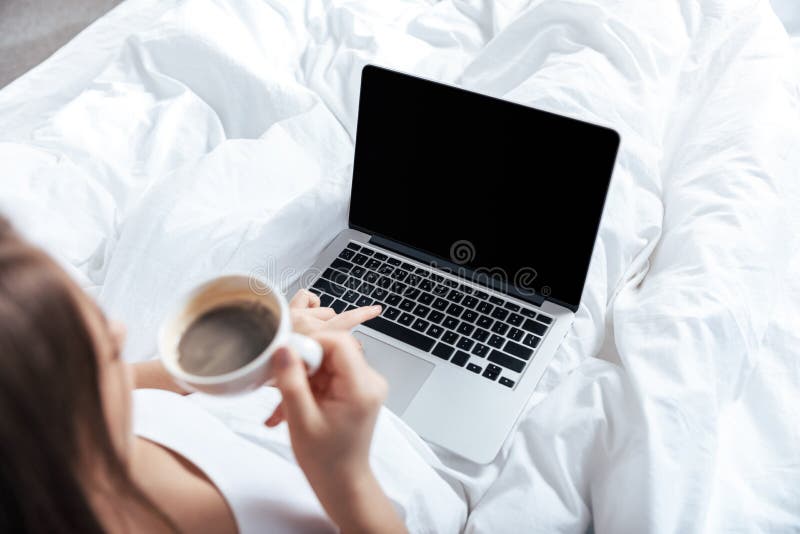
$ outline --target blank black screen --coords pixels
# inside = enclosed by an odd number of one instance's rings
[[[613,130],[369,65],[362,74],[350,215],[351,227],[408,245],[441,259],[453,260],[454,244],[461,243],[461,253],[456,262],[472,269],[505,273],[510,286],[524,278],[524,294],[543,295],[575,309],[579,303],[620,139]]]

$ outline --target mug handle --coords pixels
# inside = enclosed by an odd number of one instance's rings
[[[323,356],[323,350],[320,344],[316,341],[304,335],[292,331],[289,337],[287,345],[297,352],[306,364],[308,368],[308,374],[313,375],[319,368],[321,364]]]

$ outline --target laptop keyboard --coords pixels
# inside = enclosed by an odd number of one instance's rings
[[[332,308],[338,313],[358,307],[379,304],[383,306],[382,314],[364,325],[506,387],[514,387],[553,321],[551,317],[445,277],[431,269],[417,266],[364,245],[350,242],[309,289],[320,297],[322,306]]]

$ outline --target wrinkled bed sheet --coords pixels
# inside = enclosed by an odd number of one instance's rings
[[[797,239],[800,228],[800,68],[789,38],[766,0],[568,0],[426,1],[128,0],[32,72],[0,91],[0,208],[30,237],[50,251],[112,316],[129,324],[129,360],[153,357],[156,330],[167,305],[193,284],[224,272],[250,272],[288,284],[346,223],[360,67],[371,62],[462,85],[467,88],[615,127],[624,138],[583,300],[572,329],[540,384],[528,411],[494,463],[479,467],[427,446],[389,413],[381,415],[373,464],[414,531],[583,532],[592,524],[596,532],[800,531],[800,313],[800,258]],[[264,389],[245,402],[196,397],[248,439],[273,444],[283,430],[267,431],[258,421],[275,402],[275,392]]]

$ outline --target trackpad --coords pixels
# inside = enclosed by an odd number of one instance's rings
[[[353,334],[363,346],[366,359],[370,365],[386,378],[389,384],[389,392],[385,405],[400,417],[404,412],[435,367],[433,364],[356,330]]]

